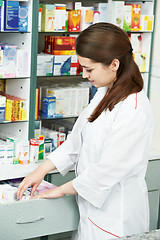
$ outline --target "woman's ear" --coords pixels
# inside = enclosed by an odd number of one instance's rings
[[[114,59],[110,65],[111,70],[114,72],[116,72],[118,70],[120,63],[118,59]]]

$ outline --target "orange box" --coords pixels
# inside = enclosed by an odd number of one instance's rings
[[[54,55],[75,55],[76,54],[76,50],[63,50],[65,51],[61,50],[53,50],[52,53]]]
[[[140,21],[141,9],[141,5],[139,4],[132,4],[132,12],[131,27],[131,31],[140,31]]]
[[[68,11],[68,31],[71,32],[78,32],[80,31],[81,17],[81,10],[70,10],[72,11]]]
[[[27,110],[25,108],[25,100],[21,98],[16,97],[8,94],[4,94],[6,97],[6,103],[5,116],[5,120],[9,121],[13,121],[26,120],[27,118]]]
[[[67,50],[68,52],[68,50],[72,51],[70,50],[75,50],[76,37],[54,37],[53,48],[54,52],[56,50],[64,50],[62,51]]]

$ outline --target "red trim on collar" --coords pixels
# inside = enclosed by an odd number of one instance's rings
[[[135,109],[137,109],[137,94],[136,92],[136,97],[135,101],[136,101],[135,105]]]

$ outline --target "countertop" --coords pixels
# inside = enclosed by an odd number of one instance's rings
[[[136,235],[130,236],[132,237],[126,237],[120,238],[118,239],[125,240],[160,240],[160,229],[156,230],[154,230],[150,232],[142,234]]]

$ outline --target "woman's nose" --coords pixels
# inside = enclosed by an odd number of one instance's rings
[[[89,76],[89,75],[85,69],[83,67],[83,71],[82,78],[88,78]]]

